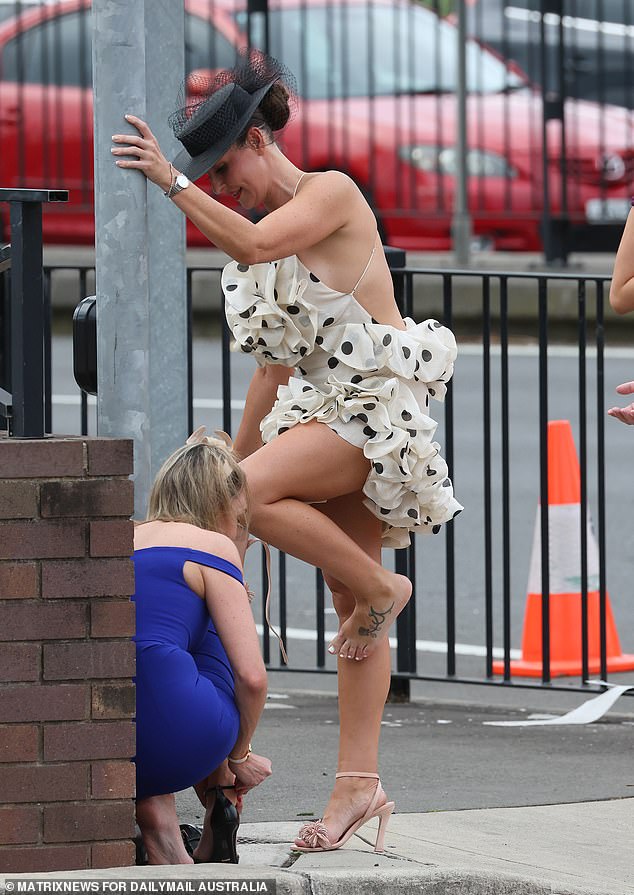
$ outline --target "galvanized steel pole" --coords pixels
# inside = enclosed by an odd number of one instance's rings
[[[167,454],[186,438],[187,426],[187,375],[184,225],[183,216],[142,173],[116,168],[111,152],[111,135],[132,130],[122,117],[129,111],[149,122],[169,158],[175,149],[166,121],[184,73],[183,5],[165,0],[94,0],[93,57],[94,89],[96,270],[98,389],[98,435],[134,438],[135,482],[135,516],[142,518],[154,472]]]
[[[454,205],[454,213],[451,226],[452,242],[456,265],[465,266],[470,262],[472,231],[472,223],[468,208],[467,125],[467,86],[466,49],[467,33],[465,0],[459,0],[457,7],[458,26],[456,32],[458,46],[457,58],[458,64],[456,100],[457,108],[456,120],[457,124],[456,143],[457,168],[456,173]]]

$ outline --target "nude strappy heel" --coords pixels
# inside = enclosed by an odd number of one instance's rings
[[[389,819],[394,810],[395,804],[392,800],[379,805],[381,798],[385,796],[378,774],[361,772],[337,772],[336,779],[347,777],[369,778],[377,780],[377,785],[369,805],[362,817],[350,825],[336,842],[331,842],[322,820],[309,822],[303,825],[297,837],[305,842],[305,847],[294,844],[293,849],[302,852],[318,852],[338,849],[346,843],[354,833],[376,816],[379,821],[379,826],[374,851],[379,852],[384,851],[384,839]]]

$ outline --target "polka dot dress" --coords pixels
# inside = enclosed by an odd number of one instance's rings
[[[376,323],[352,295],[336,292],[318,280],[294,255],[281,261],[248,266],[230,262],[224,269],[222,279],[227,320],[235,338],[233,350],[253,354],[258,364],[276,363],[295,367],[298,374],[278,389],[276,403],[260,425],[265,443],[296,425],[314,420],[327,424],[343,438],[362,449],[372,466],[364,486],[365,504],[383,523],[383,546],[407,547],[411,531],[437,533],[442,524],[451,520],[463,509],[454,497],[446,463],[440,455],[440,447],[433,439],[437,425],[429,414],[430,398],[443,401],[457,351],[453,333],[433,319],[418,324],[406,317],[404,331]]]

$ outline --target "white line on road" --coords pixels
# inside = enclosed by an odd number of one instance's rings
[[[52,394],[52,404],[62,406],[79,406],[81,402],[80,394],[68,395],[70,394]],[[223,404],[221,399],[198,398],[193,401],[195,409],[203,409],[222,410]],[[246,403],[242,400],[231,400],[231,406],[233,410],[243,410]],[[96,396],[88,395],[88,405],[92,406],[96,405]]]
[[[416,640],[416,651],[440,654],[447,654],[447,643],[440,641]],[[287,627],[286,632],[286,640],[314,641],[318,638],[315,630]],[[480,657],[486,657],[486,647],[470,644],[456,643],[455,650],[457,655]],[[504,659],[504,649],[493,647],[493,658]],[[521,651],[513,648],[510,652],[510,659],[521,659]],[[335,632],[325,632],[324,639],[327,643],[335,636]],[[389,638],[391,648],[396,648],[396,638]],[[256,625],[258,634],[262,635],[262,625]]]

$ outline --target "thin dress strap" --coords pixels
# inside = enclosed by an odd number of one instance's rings
[[[362,273],[357,282],[349,294],[354,297],[357,289],[363,279],[369,268],[375,253],[376,249],[376,235],[375,240],[370,256],[366,265]]]
[[[302,173],[296,183],[292,198],[295,198],[297,193],[298,188],[300,184],[306,173],[307,172],[302,172]]]

